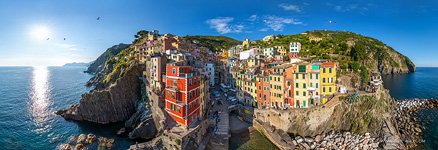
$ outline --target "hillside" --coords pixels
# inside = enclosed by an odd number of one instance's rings
[[[277,35],[276,39],[267,42],[263,41],[257,41],[257,46],[267,47],[280,45],[288,47],[290,41],[296,41],[302,43],[302,49],[300,52],[300,56],[307,60],[320,60],[318,59],[329,60],[339,62],[339,72],[341,77],[347,77],[344,81],[351,85],[354,88],[360,88],[367,84],[369,79],[368,78],[370,73],[379,71],[383,74],[394,74],[415,72],[416,68],[413,62],[409,58],[398,52],[391,47],[376,39],[350,32],[334,31],[309,31],[301,34],[291,35]]]
[[[90,73],[94,73],[98,72],[102,69],[104,64],[109,58],[114,56],[120,52],[121,51],[129,47],[131,45],[127,44],[119,43],[121,44],[115,45],[109,48],[103,53],[94,61],[93,61],[85,72]]]
[[[200,44],[200,46],[205,47],[213,51],[218,51],[222,49],[228,49],[236,45],[241,44],[241,42],[232,38],[224,36],[202,36],[196,35],[198,36],[185,36],[184,35],[183,40],[188,41],[194,43]]]

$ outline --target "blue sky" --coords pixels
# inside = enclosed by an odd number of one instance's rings
[[[61,65],[68,62],[85,62],[92,61],[107,48],[118,43],[131,43],[136,32],[142,29],[150,30],[156,29],[163,33],[170,33],[182,36],[187,35],[224,35],[240,40],[245,38],[254,39],[262,39],[265,35],[276,34],[295,34],[310,30],[322,30],[320,29],[350,31],[376,38],[411,58],[419,66],[438,66],[438,51],[436,47],[438,31],[438,2],[431,0],[379,1],[349,0],[341,1],[319,0],[315,1],[305,0],[296,1],[276,0],[267,1],[257,0],[220,0],[216,1],[194,0],[163,0],[157,1],[147,0],[129,1],[103,0],[99,1],[73,0],[23,0],[5,1],[1,0],[0,5],[0,65],[17,66],[46,65]],[[95,19],[101,17],[100,21]],[[46,40],[46,36],[51,39]]]

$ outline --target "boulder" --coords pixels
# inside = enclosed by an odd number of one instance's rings
[[[80,134],[77,139],[77,142],[75,143],[79,144],[83,143],[82,144],[86,143],[86,138],[88,137],[84,134]]]

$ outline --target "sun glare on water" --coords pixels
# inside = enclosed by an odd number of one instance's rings
[[[37,25],[39,26],[34,26],[31,30],[30,34],[32,38],[39,41],[44,40],[49,40],[51,35],[51,32],[48,26],[42,25]]]
[[[41,67],[37,66],[39,67],[33,67],[33,73],[32,86],[30,98],[30,113],[37,129],[35,130],[38,132],[44,132],[50,126],[47,126],[48,116],[50,115],[49,108],[50,104],[51,106],[50,92],[50,88],[49,79],[50,75],[49,71],[47,67]]]

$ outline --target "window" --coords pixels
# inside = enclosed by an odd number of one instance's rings
[[[261,86],[259,86],[259,90],[261,90]]]
[[[171,110],[174,110],[174,104],[171,103],[170,106]]]
[[[177,80],[172,80],[175,82],[173,84],[174,88],[177,88]]]
[[[306,92],[304,90],[303,95],[304,96],[306,96]]]
[[[180,113],[181,113],[180,107],[178,106],[176,106],[176,111]]]
[[[298,79],[298,77],[299,79],[298,74],[295,74],[296,77],[294,78]]]
[[[326,92],[326,90],[324,86],[323,88],[323,92]]]
[[[332,68],[329,68],[329,73],[332,73]]]
[[[303,88],[306,88],[306,83],[303,83]]]
[[[270,76],[270,80],[272,80],[272,76]]]
[[[313,87],[313,83],[310,83],[310,87]]]
[[[278,77],[278,81],[281,81],[280,77]]]
[[[289,82],[288,80],[287,85],[290,86],[290,81]]]
[[[317,80],[318,78],[318,74],[315,74],[316,78]]]
[[[167,92],[167,96],[170,97],[170,92]]]
[[[332,88],[330,86],[329,88],[329,92],[332,92]]]
[[[299,96],[299,92],[297,90],[296,92],[296,96]]]
[[[272,84],[270,84],[270,88],[272,88]]]
[[[175,94],[176,93],[172,92],[172,98],[175,98]]]
[[[298,88],[299,88],[299,84],[297,82],[295,87]]]
[[[175,74],[176,72],[176,68],[172,68],[172,73]]]
[[[316,83],[316,88],[318,88],[318,83]]]
[[[310,74],[310,79],[312,79],[312,74]]]
[[[326,68],[323,68],[323,73],[326,73]]]
[[[289,97],[291,97],[291,91],[289,91],[288,94]]]
[[[281,86],[277,86],[279,87],[279,90],[281,90]]]
[[[191,87],[192,83],[192,80],[190,78],[189,80],[189,84]]]
[[[326,81],[324,77],[323,79],[323,83],[327,82]]]

